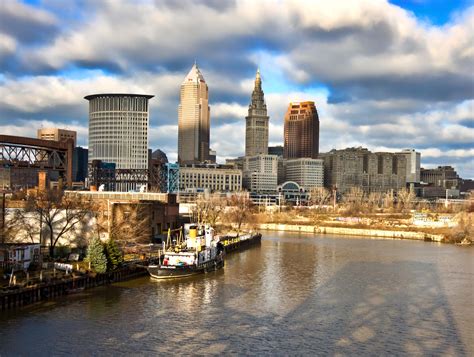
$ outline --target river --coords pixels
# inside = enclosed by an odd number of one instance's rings
[[[167,354],[312,355],[404,355],[408,354],[439,355],[474,355],[474,287],[474,249],[426,242],[307,235],[295,233],[265,232],[260,246],[227,256],[225,269],[217,272],[180,281],[156,282],[147,277],[86,291],[72,296],[1,314],[0,333],[0,356],[21,355],[105,355],[128,354],[150,355]]]

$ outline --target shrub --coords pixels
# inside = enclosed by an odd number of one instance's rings
[[[120,266],[121,265],[123,261],[123,257],[122,253],[113,239],[109,239],[105,246],[105,251],[107,260],[107,264],[108,270],[113,270]]]
[[[85,260],[90,263],[91,267],[95,272],[100,273],[105,273],[107,270],[107,259],[104,253],[104,247],[99,238],[93,238],[90,243],[87,250],[87,255]]]

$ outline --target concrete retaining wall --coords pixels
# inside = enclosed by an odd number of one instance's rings
[[[441,235],[428,234],[422,232],[400,231],[366,229],[342,227],[322,227],[307,225],[294,225],[270,223],[260,224],[260,230],[266,230],[285,231],[324,234],[334,234],[349,235],[366,236],[384,238],[409,239],[416,240],[424,240],[441,241],[445,237]]]

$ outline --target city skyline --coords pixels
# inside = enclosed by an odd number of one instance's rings
[[[245,122],[256,69],[260,66],[270,122],[270,145],[281,145],[283,141],[283,116],[290,101],[315,101],[321,119],[320,152],[354,146],[368,147],[371,151],[396,151],[412,147],[421,152],[422,166],[454,165],[463,178],[474,177],[474,121],[472,32],[469,25],[474,19],[473,1],[442,2],[425,0],[423,7],[419,1],[403,2],[402,7],[384,1],[344,2],[331,4],[315,1],[296,6],[290,2],[231,3],[189,2],[187,12],[169,2],[101,3],[69,3],[66,8],[57,3],[34,1],[25,2],[7,1],[0,9],[0,112],[2,133],[14,135],[21,132],[33,138],[40,127],[61,127],[78,131],[78,145],[87,145],[87,106],[82,97],[91,93],[150,93],[158,98],[151,103],[150,147],[163,149],[174,162],[177,156],[179,86],[195,57],[204,69],[210,90],[211,122],[211,147],[217,151],[220,163],[227,157],[236,157],[244,154]],[[197,15],[206,20],[195,29],[190,18]],[[145,28],[134,27],[138,18]]]

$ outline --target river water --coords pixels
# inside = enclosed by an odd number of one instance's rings
[[[260,246],[227,256],[225,270],[180,281],[152,282],[148,277],[87,291],[83,293],[0,315],[0,356],[19,355],[103,355],[132,354],[147,355],[168,354],[309,355],[474,355],[474,287],[474,249],[426,242],[304,235],[288,233],[266,232]]]

